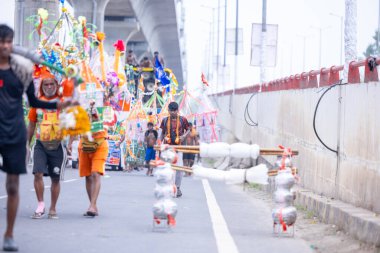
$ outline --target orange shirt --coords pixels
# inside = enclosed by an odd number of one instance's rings
[[[59,118],[58,120],[59,112],[55,109],[43,109],[31,108],[29,112],[28,117],[30,121],[36,123],[36,138],[43,141],[60,140],[62,139],[62,133],[59,127]],[[53,97],[49,98],[42,96],[38,99],[45,101],[57,101],[59,100],[58,96]]]
[[[40,115],[38,115],[40,111],[36,111],[39,109],[35,108],[30,108],[30,110],[28,116],[29,120],[32,122],[37,123],[39,119],[38,116]],[[60,100],[58,96],[55,96],[51,98],[47,98],[44,96],[40,96],[39,99],[45,101],[52,101],[50,102],[58,101]],[[56,109],[48,110],[50,109],[43,109],[50,112],[52,112],[56,111]]]

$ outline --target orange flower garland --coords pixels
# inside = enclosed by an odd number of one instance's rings
[[[68,135],[73,136],[83,134],[90,132],[91,127],[89,118],[86,111],[80,106],[73,106],[75,107],[70,107],[64,110],[60,115],[60,120],[62,124],[65,119],[70,114],[74,116],[75,122],[75,126],[74,128],[70,128],[63,126],[62,125],[63,136],[67,136]]]
[[[171,122],[171,117],[170,114],[168,118],[167,129],[167,135],[166,137],[168,144],[171,144],[171,130],[170,126]],[[175,144],[179,144],[180,140],[179,137],[179,126],[180,120],[179,115],[177,115],[176,130],[176,135]]]

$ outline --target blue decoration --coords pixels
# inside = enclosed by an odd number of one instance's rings
[[[163,67],[158,59],[158,57],[156,57],[155,62],[155,74],[156,78],[160,81],[162,85],[166,85],[171,83],[170,79],[169,78],[166,74]],[[170,88],[169,89],[170,91]]]

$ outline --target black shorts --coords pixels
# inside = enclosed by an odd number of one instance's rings
[[[33,158],[33,174],[38,173],[43,173],[44,176],[49,176],[52,178],[60,178],[61,173],[64,171],[66,163],[67,156],[66,151],[61,144],[57,150],[46,150],[43,146],[40,141],[36,141],[32,154]]]
[[[183,155],[182,159],[193,160],[195,160],[195,154],[187,153],[183,153]]]
[[[13,144],[5,144],[0,146],[0,154],[2,158],[2,164],[0,161],[0,170],[1,170],[8,174],[16,174],[14,175],[24,174],[27,172],[26,167],[26,155],[27,151],[26,146],[26,140],[25,142]]]

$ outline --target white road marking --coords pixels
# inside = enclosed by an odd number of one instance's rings
[[[79,179],[70,179],[68,180],[62,181],[65,183],[76,181]]]
[[[0,196],[0,199],[5,199],[9,196],[5,195],[4,196]]]
[[[45,189],[51,188],[51,186],[44,186]],[[34,191],[36,190],[34,188],[29,191],[35,192]]]
[[[79,179],[70,179],[68,180],[62,181],[65,183],[76,181]],[[50,186],[44,186],[45,189],[50,188],[52,187]],[[30,191],[35,191],[35,189],[31,189]]]
[[[218,250],[219,253],[239,253],[238,249],[230,233],[226,222],[221,211],[214,194],[211,188],[209,183],[207,179],[202,179],[202,183],[204,188],[205,193],[212,224]]]

